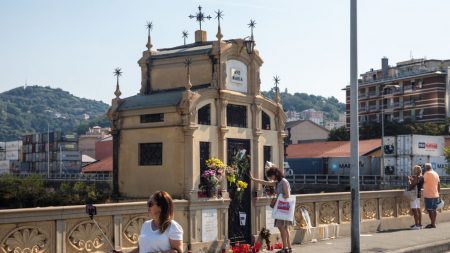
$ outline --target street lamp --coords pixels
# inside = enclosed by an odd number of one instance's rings
[[[384,160],[384,154],[385,152],[384,147],[385,149],[384,142],[384,93],[385,89],[390,88],[394,88],[397,90],[401,86],[397,85],[389,84],[390,85],[386,85],[382,88],[381,101],[381,126],[382,130],[381,137],[381,155],[382,159],[381,164],[381,173],[380,173],[383,177],[385,171]]]

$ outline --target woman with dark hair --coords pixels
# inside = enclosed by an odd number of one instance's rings
[[[177,222],[173,220],[174,214],[172,197],[166,191],[156,191],[149,199],[147,203],[150,217],[151,219],[143,223],[139,239],[139,253],[183,253],[183,229]]]
[[[289,198],[291,189],[288,181],[284,177],[284,173],[278,167],[272,166],[266,171],[267,178],[271,181],[267,181],[253,178],[254,177],[250,174],[251,181],[258,183],[269,186],[274,186],[276,195],[279,196],[281,193],[284,198]],[[277,252],[282,253],[287,253],[292,251],[289,233],[289,226],[293,225],[292,221],[283,220],[275,219],[274,225],[279,229],[283,245],[283,249]]]

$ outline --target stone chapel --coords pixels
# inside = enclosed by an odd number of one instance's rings
[[[149,30],[147,48],[138,62],[142,79],[138,94],[130,97],[122,98],[118,79],[114,98],[108,114],[112,124],[113,146],[113,193],[122,198],[146,198],[156,190],[165,190],[175,198],[193,200],[198,198],[200,175],[204,161],[210,157],[216,157],[228,164],[232,148],[244,147],[251,158],[251,171],[254,177],[263,178],[265,161],[271,161],[279,167],[283,166],[286,115],[281,105],[278,86],[274,101],[260,94],[260,68],[263,62],[258,51],[254,48],[253,31],[252,36],[245,39],[235,39],[223,40],[219,24],[216,39],[208,42],[206,31],[196,30],[194,43],[154,50]],[[252,186],[252,195],[261,195],[261,190]],[[227,198],[226,189],[222,197]]]

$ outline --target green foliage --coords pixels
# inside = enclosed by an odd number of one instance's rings
[[[434,136],[443,135],[447,134],[448,124],[444,123],[424,123],[406,122],[400,123],[396,122],[386,121],[385,123],[384,136],[392,136],[408,134],[433,135]],[[366,139],[381,138],[381,123],[373,122],[368,123],[364,123],[360,128],[360,139]]]
[[[91,203],[102,203],[109,199],[112,191],[110,184],[104,182],[98,183],[91,182],[87,183],[83,182],[64,182],[54,185],[46,185],[44,178],[40,175],[36,174],[22,179],[14,175],[7,174],[0,176],[0,208],[17,208],[40,207],[48,206],[71,205],[77,205]]]
[[[329,134],[328,141],[348,141],[350,138],[350,134],[348,129],[344,126],[342,126],[342,127],[334,129],[331,130]]]
[[[337,121],[340,113],[345,113],[345,104],[338,101],[335,97],[331,97],[327,98],[321,96],[309,95],[305,93],[297,93],[291,94],[287,92],[281,92],[280,95],[282,104],[285,111],[295,111],[300,112],[312,108],[318,111],[323,111],[325,120]],[[267,92],[262,92],[263,95],[269,98],[273,99],[275,94],[274,88]]]
[[[25,89],[22,87],[13,89],[6,92],[0,93],[0,141],[5,141],[16,140],[27,134],[47,132],[47,127],[52,131],[59,130],[63,132],[74,132],[85,133],[76,130],[85,130],[89,127],[96,125],[107,128],[110,124],[105,114],[108,108],[108,105],[100,101],[91,100],[77,97],[69,93],[58,88],[54,89],[49,87],[33,86],[29,86]],[[89,114],[91,119],[87,121],[82,118],[83,114]],[[85,128],[78,128],[81,124]]]

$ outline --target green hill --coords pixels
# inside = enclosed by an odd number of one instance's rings
[[[297,93],[291,94],[287,92],[281,92],[280,94],[282,106],[285,111],[295,111],[300,112],[309,109],[313,109],[324,112],[324,120],[337,121],[340,113],[345,113],[345,104],[340,102],[334,97],[325,98],[325,97],[313,95],[309,95],[305,93]],[[269,90],[271,91],[266,92],[262,92],[263,95],[272,99],[274,98],[274,89]]]
[[[103,127],[110,126],[105,114],[108,108],[108,104],[98,101],[80,98],[58,88],[54,89],[49,87],[33,86],[27,86],[26,88],[21,87],[0,93],[0,141],[5,141],[16,140],[27,134],[47,132],[47,126],[51,132],[58,130],[65,132],[84,132],[89,126],[98,125]],[[89,120],[84,119],[85,114],[89,115]]]

